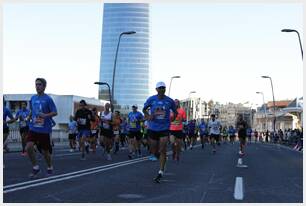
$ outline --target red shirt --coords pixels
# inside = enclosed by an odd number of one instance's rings
[[[177,111],[178,112],[177,116],[175,120],[171,122],[170,129],[172,131],[178,131],[183,130],[183,125],[182,123],[185,119],[186,121],[186,114],[183,108],[178,108]],[[173,113],[172,114],[171,112],[170,119],[173,118]]]

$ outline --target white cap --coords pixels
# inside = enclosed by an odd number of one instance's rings
[[[158,82],[156,85],[156,88],[162,87],[166,87],[165,83],[161,81],[162,82]]]

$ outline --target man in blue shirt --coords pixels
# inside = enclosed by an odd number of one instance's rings
[[[47,170],[47,175],[52,175],[53,169],[50,152],[52,149],[50,138],[50,134],[52,131],[52,117],[57,116],[57,110],[55,105],[51,97],[44,93],[47,83],[45,79],[41,78],[37,78],[35,81],[36,90],[37,94],[32,96],[30,102],[31,120],[29,126],[29,131],[27,141],[26,149],[31,162],[33,167],[32,172],[29,177],[33,178],[36,177],[40,170],[39,166],[36,161],[35,153],[34,148],[35,143],[39,149],[41,149],[45,159],[48,167]]]
[[[202,146],[202,150],[204,147],[204,143],[205,141],[208,142],[208,138],[207,140],[208,136],[207,125],[205,122],[204,118],[202,118],[200,123],[198,127],[199,127],[200,137]]]
[[[173,114],[172,120],[176,119],[177,113],[176,106],[174,100],[169,97],[165,95],[166,87],[165,82],[158,82],[156,85],[156,90],[158,94],[152,96],[147,99],[144,105],[143,112],[145,117],[148,121],[148,136],[150,139],[150,146],[152,154],[157,154],[159,151],[160,155],[159,159],[160,161],[160,169],[157,176],[154,180],[159,184],[161,179],[165,168],[166,160],[167,145],[169,137],[170,121],[171,123],[170,114],[170,110],[172,110]]]
[[[15,118],[17,120],[19,120],[19,126],[20,134],[22,142],[22,151],[21,155],[24,156],[28,155],[27,154],[25,151],[26,142],[26,138],[29,130],[29,125],[30,111],[31,110],[27,109],[27,102],[25,101],[21,103],[21,109],[17,111]]]
[[[129,147],[129,154],[128,156],[131,160],[134,154],[135,156],[136,150],[138,153],[139,158],[141,155],[141,150],[140,150],[142,134],[141,131],[141,126],[140,124],[143,120],[143,114],[138,111],[137,110],[137,105],[133,105],[132,108],[133,111],[128,114],[128,127]]]
[[[3,96],[3,147],[4,145],[3,149],[7,151],[9,151],[9,148],[8,150],[6,142],[8,135],[9,137],[9,129],[8,124],[13,123],[15,120],[12,114],[11,115],[11,111],[6,107],[5,106],[5,100]],[[9,118],[11,119],[7,121],[7,118]]]

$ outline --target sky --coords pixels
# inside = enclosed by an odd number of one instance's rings
[[[272,101],[272,92],[269,79],[262,79],[262,75],[271,76],[273,84],[275,100],[292,99],[303,94],[303,67],[297,33],[284,33],[280,31],[285,28],[299,30],[303,44],[303,5],[295,3],[270,4],[266,3],[235,3],[230,4],[218,3],[167,3],[152,3],[150,8],[151,22],[151,66],[152,74],[150,95],[155,94],[154,88],[156,81],[164,81],[168,86],[172,76],[180,75],[180,79],[173,79],[170,98],[186,99],[191,91],[196,91],[191,97],[199,97],[208,101],[212,99],[224,104],[229,102],[238,103],[250,102],[253,106],[262,104],[262,96],[255,92],[264,92],[265,101]],[[35,93],[34,81],[36,77],[45,77],[48,82],[46,92],[54,94],[70,94],[88,97],[98,97],[98,86],[92,83],[99,80],[102,28],[103,6],[102,2],[92,2],[88,3],[26,3],[5,3],[3,7],[3,94]]]

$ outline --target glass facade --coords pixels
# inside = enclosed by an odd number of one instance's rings
[[[133,104],[137,104],[140,110],[149,95],[150,63],[149,59],[150,49],[149,41],[150,37],[149,22],[149,4],[137,3],[105,3],[103,17],[102,40],[100,70],[100,82],[105,82],[109,84],[111,93],[112,91],[113,72],[117,46],[119,41],[119,37],[122,32],[135,31],[135,34],[127,34],[121,35],[117,59],[114,86],[114,97],[115,109],[130,110]],[[109,100],[109,93],[107,85],[99,85],[99,98],[105,100]]]

